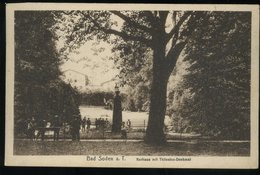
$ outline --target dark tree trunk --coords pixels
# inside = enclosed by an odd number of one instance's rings
[[[154,77],[153,84],[152,82],[151,96],[150,100],[151,100],[150,104],[149,117],[148,125],[145,139],[146,143],[154,144],[157,145],[164,144],[166,140],[165,141],[165,136],[163,131],[164,123],[166,108],[166,97],[167,85],[167,81],[159,77]]]
[[[148,124],[146,132],[145,141],[146,143],[154,145],[163,145],[166,141],[164,133],[164,122],[166,110],[166,106],[167,86],[170,74],[175,66],[178,58],[180,54],[186,43],[187,42],[181,42],[172,46],[172,47],[167,54],[165,53],[167,41],[167,36],[165,32],[165,27],[164,23],[159,22],[157,26],[154,30],[155,31],[152,35],[153,62],[153,78],[151,87],[149,117]]]
[[[164,127],[164,122],[166,110],[166,103],[167,87],[169,76],[169,72],[166,68],[168,67],[165,63],[165,51],[164,53],[165,48],[158,48],[158,47],[154,49],[153,68],[153,78],[151,87],[150,100],[149,119],[147,129],[146,131],[145,142],[149,144],[156,145],[161,145],[165,143],[166,141],[163,129]]]

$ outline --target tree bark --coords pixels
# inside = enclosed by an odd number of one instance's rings
[[[145,141],[146,143],[154,145],[163,145],[166,141],[166,140],[163,129],[164,127],[164,122],[166,110],[166,103],[167,87],[169,76],[169,72],[166,68],[165,61],[164,49],[159,47],[154,49],[153,70],[153,78],[151,87],[150,100],[149,118],[146,132]]]
[[[166,80],[161,78],[157,76],[156,78],[155,76],[152,85],[150,101],[149,119],[146,133],[145,142],[151,144],[157,145],[161,145],[165,143],[166,141],[165,136],[163,131],[166,108],[166,100],[167,82]]]
[[[168,54],[165,53],[167,43],[174,33],[178,31],[178,27],[174,27],[174,28],[170,33],[170,37],[165,31],[165,22],[167,13],[160,13],[161,20],[155,20],[154,31],[152,34],[152,38],[153,60],[153,78],[151,87],[149,117],[147,129],[146,131],[145,142],[152,145],[162,145],[166,143],[166,138],[164,132],[164,122],[166,110],[167,85],[171,73],[176,64],[176,62],[180,54],[186,43],[187,42],[182,42],[177,44],[174,42]],[[183,21],[178,23],[179,27],[187,17],[186,16],[182,19]],[[186,15],[189,16],[189,14]]]

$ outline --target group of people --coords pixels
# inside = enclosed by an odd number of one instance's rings
[[[105,129],[109,127],[110,123],[106,117],[106,119],[99,117],[101,118],[96,118],[95,121],[95,128],[98,129]]]
[[[37,121],[36,121],[34,117],[31,118],[27,123],[27,130],[26,134],[28,138],[32,140],[36,140],[40,138],[42,139],[40,140],[44,140],[46,129],[46,128],[52,128],[52,129],[54,132],[54,140],[58,140],[59,138],[59,131],[61,126],[60,121],[58,115],[55,115],[52,121],[50,122],[45,121],[47,120],[41,119]],[[35,134],[36,128],[38,131],[36,135]],[[48,124],[48,127],[47,126]]]
[[[86,132],[84,131],[86,131],[86,125],[87,127],[87,131],[89,131],[91,125],[91,121],[90,118],[86,119],[86,117],[84,117],[81,122],[82,131]]]
[[[33,117],[27,122],[27,133],[26,131],[27,138],[28,138],[32,140],[36,140],[40,138],[43,140],[45,139],[45,135],[46,131],[53,131],[53,139],[54,141],[58,141],[61,127],[64,127],[64,129],[67,125],[67,123],[63,123],[60,121],[60,117],[57,115],[56,114],[52,120],[47,122],[47,121],[43,119],[37,120]],[[69,124],[69,128],[72,138],[73,142],[75,140],[80,140],[80,130],[82,122],[81,123],[80,115],[75,115],[74,114],[73,119]],[[36,130],[38,131],[37,134],[35,134]]]
[[[87,120],[85,116],[82,120],[80,115],[74,115],[72,121],[68,123],[61,123],[59,115],[55,115],[51,122],[47,121],[43,119],[39,120],[36,121],[34,117],[30,119],[27,123],[27,137],[32,140],[36,140],[40,138],[43,140],[45,139],[45,132],[49,130],[52,130],[54,134],[53,137],[54,142],[59,140],[59,135],[61,127],[64,127],[64,132],[66,127],[68,127],[70,133],[72,137],[71,137],[73,141],[79,141],[80,139],[80,130],[82,130],[82,132],[89,131],[92,123],[89,117]],[[98,130],[104,130],[110,127],[110,123],[107,118],[105,119],[100,117],[95,119],[95,128]],[[129,119],[125,122],[122,122],[122,136],[123,134],[125,139],[127,131],[131,128],[131,122]],[[36,135],[35,134],[36,129],[38,131]]]
[[[122,122],[122,128],[127,127],[127,128],[131,128],[131,122],[129,118],[126,123],[124,122]]]
[[[95,118],[95,127],[97,130],[102,129],[104,129],[109,128],[110,124],[110,121],[109,123],[108,118],[104,118],[106,119],[99,117],[101,118]],[[82,127],[82,131],[86,131],[86,125],[87,127],[87,131],[89,131],[91,124],[92,124],[90,118],[86,119],[86,117],[84,117],[81,122]],[[127,128],[131,128],[131,122],[129,118],[126,122],[122,122],[122,128],[127,127]]]
[[[102,129],[109,128],[110,124],[110,123],[106,117],[106,119],[99,117],[101,118],[96,118],[94,123],[95,127],[95,129],[99,129],[97,130]],[[87,131],[88,132],[90,130],[92,123],[89,117],[87,120],[85,116],[81,121],[81,128],[83,132]]]
[[[123,139],[127,139],[127,132],[130,128],[131,130],[131,122],[129,118],[126,123],[124,122],[122,122],[121,137]]]

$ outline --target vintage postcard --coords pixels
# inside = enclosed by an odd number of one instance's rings
[[[6,17],[7,54],[6,61],[6,115],[5,166],[75,167],[129,167],[156,168],[215,168],[250,169],[258,168],[259,149],[259,108],[259,5],[252,5],[138,4],[38,3],[19,3],[15,4],[7,4]]]

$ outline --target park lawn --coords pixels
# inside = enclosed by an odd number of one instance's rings
[[[148,145],[141,141],[137,142],[125,141],[82,141],[78,142],[66,141],[60,141],[56,142],[52,141],[36,141],[24,140],[20,139],[18,140],[14,140],[14,154],[17,155],[129,155],[136,156],[140,155],[153,156],[250,156],[250,143],[217,143],[195,142],[197,143],[189,142],[180,142],[168,143],[164,146],[157,146],[157,147]]]

